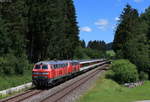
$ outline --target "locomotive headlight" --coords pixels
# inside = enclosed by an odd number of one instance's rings
[[[46,76],[41,76],[44,78],[49,78]]]
[[[31,73],[35,75],[37,75],[41,73],[35,72]]]
[[[33,76],[33,78],[38,78],[38,76]]]

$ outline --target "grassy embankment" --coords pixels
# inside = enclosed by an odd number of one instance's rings
[[[127,88],[122,86],[118,84],[114,81],[110,79],[108,79],[104,77],[100,77],[96,82],[94,86],[85,94],[77,101],[80,102],[134,102],[138,100],[150,100],[150,81],[148,81],[144,82],[144,85],[133,88]]]
[[[0,76],[0,90],[2,90],[17,86],[28,82],[31,82],[32,76],[31,78],[32,71],[30,70],[26,70],[24,74],[25,75],[19,75],[5,76]]]

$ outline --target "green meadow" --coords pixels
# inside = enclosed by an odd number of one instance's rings
[[[114,81],[110,79],[107,79],[104,74],[104,76],[103,77],[99,77],[99,78],[96,82],[91,89],[87,90],[89,91],[87,92],[82,96],[81,97],[77,102],[134,102],[138,100],[150,100],[150,81],[145,81],[143,85],[141,86],[140,86],[133,88],[128,88],[121,85],[120,85]]]
[[[4,76],[0,76],[0,90],[2,90],[17,86],[23,84],[28,83],[26,82],[31,82],[32,76],[32,71],[30,70],[26,70],[23,75],[18,75]]]

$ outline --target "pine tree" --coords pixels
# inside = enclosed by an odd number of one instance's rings
[[[86,48],[86,45],[84,40],[81,41],[81,46],[82,48]]]
[[[148,46],[147,42],[147,38],[146,36],[148,29],[148,24],[139,18],[138,13],[136,9],[131,8],[131,6],[127,5],[123,13],[120,18],[121,18],[116,31],[114,40],[113,44],[113,48],[116,53],[117,51],[117,55],[121,57],[121,58],[128,59],[138,67],[138,71],[150,72],[149,71],[150,67],[148,54],[149,54]]]
[[[132,39],[125,43],[125,50],[127,54],[126,53],[126,58],[128,59],[137,66],[139,71],[149,72],[150,70],[149,58],[148,53],[149,55],[148,48],[147,39],[145,33],[146,35],[148,25],[144,22],[140,21],[142,22],[139,22],[139,24],[136,24],[138,25],[134,27],[133,33],[134,33],[137,35],[133,38],[135,39]]]
[[[127,4],[122,13],[120,17],[120,19],[117,29],[115,33],[115,35],[113,43],[113,47],[114,51],[118,54],[117,55],[123,58],[125,58],[126,54],[127,54],[125,50],[125,46],[124,46],[127,41],[128,43],[128,40],[133,39],[135,35],[132,32],[134,26],[137,25],[138,20],[139,18],[138,19],[138,14],[137,10],[132,8],[131,6]]]
[[[144,22],[149,26],[147,28],[148,30],[146,34],[147,38],[147,42],[149,46],[149,59],[150,57],[150,8],[149,6],[141,16],[141,18],[143,21]]]
[[[93,40],[95,41],[89,41],[88,45],[88,49],[89,48],[100,51],[105,54],[106,50],[106,43],[103,41],[99,41]]]
[[[65,31],[64,29],[65,35],[65,40],[64,38],[65,42],[65,50],[64,48],[65,52],[64,55],[66,55],[65,59],[72,59],[74,55],[75,51],[74,53],[75,49],[79,46],[79,36],[78,38],[79,33],[76,17],[75,6],[74,8],[73,0],[65,0],[66,5],[65,12],[65,17],[64,15],[65,19],[64,18],[65,22]]]
[[[25,51],[25,46],[24,31],[23,33],[24,29],[24,19],[23,15],[24,11],[24,0],[14,0],[16,1],[8,2],[4,2],[0,3],[1,7],[1,10],[0,17],[2,25],[1,26],[2,30],[1,28],[1,35],[2,33],[3,37],[7,37],[6,39],[6,43],[5,41],[0,44],[6,44],[6,46],[4,45],[1,46],[5,46],[5,51],[3,52],[7,53],[12,52],[16,55],[14,56],[21,56]]]
[[[48,59],[72,59],[73,57],[75,48],[77,47],[79,42],[78,35],[78,28],[76,20],[75,11],[73,3],[73,1],[69,0],[49,0],[41,1],[37,0],[33,1],[32,0],[28,0],[26,3],[28,8],[28,12],[27,16],[28,18],[27,22],[28,20],[27,26],[28,24],[28,32],[26,33],[28,41],[28,51],[29,59],[34,62],[41,60]]]
[[[0,59],[3,59],[1,63],[1,71],[2,69],[4,73],[8,75],[11,74],[23,74],[24,70],[24,68],[28,66],[27,63],[27,61],[25,53],[26,51],[25,49],[26,43],[24,30],[25,30],[24,24],[25,26],[25,21],[24,12],[25,14],[24,0],[12,0],[12,2],[0,2],[0,24],[1,22],[0,29],[0,46],[2,47],[0,50]]]

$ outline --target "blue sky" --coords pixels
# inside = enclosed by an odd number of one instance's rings
[[[74,0],[75,7],[76,9],[77,19],[80,31],[80,35],[79,35],[81,40],[85,40],[86,42],[86,43],[91,40],[103,40],[107,43],[112,42],[114,38],[114,33],[118,18],[120,15],[123,9],[127,3],[131,5],[132,7],[137,9],[139,12],[140,13],[144,12],[145,9],[149,6],[150,6],[150,0]]]

